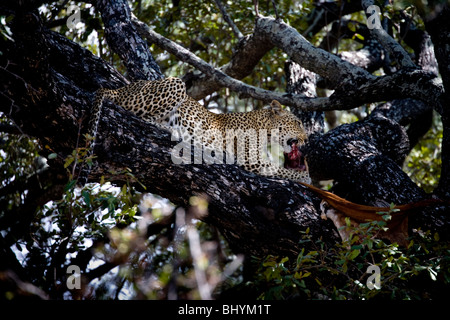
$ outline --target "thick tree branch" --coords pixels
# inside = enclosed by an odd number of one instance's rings
[[[416,66],[411,59],[408,53],[383,29],[380,24],[380,27],[370,28],[371,33],[396,60],[401,67],[410,68],[415,68]],[[375,10],[371,12],[367,12],[367,9],[374,4],[372,0],[362,0],[361,3],[367,18],[370,18],[373,14],[377,14]]]
[[[371,113],[371,116],[381,114],[390,119],[394,120],[407,129],[407,133],[410,141],[410,150],[414,147],[422,136],[428,131],[432,124],[432,118],[433,112],[432,104],[416,99],[402,99],[387,102],[380,105]],[[407,45],[413,48],[416,59],[416,63],[424,70],[433,74],[438,75],[438,69],[437,62],[435,58],[433,45],[427,32],[415,28],[410,18],[404,15],[405,21],[401,25],[401,36]]]
[[[240,80],[251,74],[257,64],[265,54],[273,48],[272,44],[265,41],[263,37],[257,33],[253,33],[240,39],[233,51],[231,59],[228,63],[219,68],[222,72],[233,78]],[[201,75],[188,74],[182,78],[186,82],[188,93],[190,96],[198,100],[203,98],[222,88],[223,86],[216,82],[211,80],[209,76],[202,73]]]
[[[399,204],[415,202],[426,197],[425,192],[409,179],[399,166],[409,152],[409,142],[405,130],[396,122],[379,115],[374,115],[362,121],[340,126],[319,137],[317,136],[310,140],[306,148],[311,177],[318,180],[335,179],[334,192],[348,200],[358,203],[363,203],[375,206],[387,206],[391,203]],[[445,233],[450,231],[450,220],[445,212],[448,206],[438,207],[427,208],[421,213],[409,217],[409,228],[421,228]]]
[[[364,39],[362,42],[364,46],[360,49],[355,51],[344,51],[337,54],[338,57],[356,66],[364,69],[371,73],[382,67],[386,58],[384,49],[376,39],[370,35],[368,28],[364,24],[354,21],[344,19],[342,21],[333,23],[332,29],[327,35],[319,46],[329,52],[331,52],[338,46],[341,39],[346,38],[351,39],[355,38],[355,34],[361,35]],[[318,87],[334,89],[336,87],[324,78],[320,78],[318,82]],[[357,37],[354,41],[359,41]]]
[[[379,43],[373,39],[369,40],[371,41],[367,41],[367,45],[359,50],[355,51],[345,51],[338,54],[338,56],[344,60],[349,62],[357,66],[365,69],[370,72],[372,72],[380,68],[383,65],[384,51],[380,50]]]
[[[128,75],[130,79],[137,80],[155,80],[163,77],[159,67],[154,60],[145,41],[139,36],[131,22],[131,12],[127,1],[123,0],[97,0],[96,7],[101,13],[105,31],[106,38],[110,47],[118,54],[128,70]]]
[[[261,29],[261,32],[265,34],[268,40],[288,54],[292,61],[296,62],[303,67],[325,78],[336,85],[343,82],[356,82],[363,79],[366,81],[376,78],[365,70],[345,61],[334,55],[319,48],[315,47],[293,28],[281,21],[268,17],[260,17],[256,22],[255,29]]]
[[[88,50],[71,41],[60,34],[46,29],[45,35],[49,45],[49,57],[52,62],[52,68],[61,76],[67,77],[69,81],[76,81],[76,85],[81,88],[93,92],[100,87],[109,88],[115,88],[123,86],[129,82],[125,77],[109,64],[102,59],[94,55]],[[84,64],[73,63],[73,56],[78,57],[89,62]],[[92,73],[99,76],[92,77]]]
[[[431,103],[440,114],[443,109],[443,97],[444,91],[442,85],[437,79],[435,75],[419,70],[408,72],[400,71],[390,76],[379,77],[372,81],[357,87],[352,87],[345,84],[338,88],[330,97],[325,106],[321,110],[348,110],[364,103],[402,98],[406,98],[410,97]],[[353,96],[356,92],[361,96],[357,97]],[[333,105],[341,106],[333,109]]]
[[[359,67],[372,72],[378,69],[382,65],[382,61],[384,57],[384,49],[376,39],[371,35],[369,30],[365,24],[356,21],[345,19],[333,23],[331,29],[324,38],[319,46],[321,48],[329,52],[331,52],[338,48],[339,44],[342,39],[351,39],[357,42],[363,43],[364,47],[356,51],[344,51],[337,54],[339,57]],[[356,35],[362,36],[364,40],[360,40]]]
[[[437,75],[439,73],[438,66],[434,51],[434,46],[431,40],[430,36],[426,31],[417,29],[413,23],[412,19],[403,13],[404,21],[400,25],[400,35],[407,45],[411,47],[414,51],[415,58],[416,64],[426,71],[433,73]]]
[[[286,91],[289,93],[303,94],[308,97],[312,98],[316,97],[316,74],[303,68],[296,63],[288,60],[285,64],[285,71],[287,79],[287,84]],[[294,109],[293,113],[301,120],[307,135],[308,136],[315,134],[322,134],[324,130],[324,112],[316,111],[307,112]]]
[[[380,105],[375,108],[370,115],[370,117],[380,114],[388,118],[397,122],[401,125],[406,128],[408,137],[410,142],[410,150],[418,143],[420,138],[430,129],[432,122],[433,109],[432,109],[431,105],[425,103],[419,100],[409,99],[403,99],[399,100],[393,100]]]

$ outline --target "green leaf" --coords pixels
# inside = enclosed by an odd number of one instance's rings
[[[344,263],[342,267],[342,272],[346,273],[348,269],[348,267],[347,263]]]
[[[263,266],[266,267],[274,267],[276,266],[276,262],[274,261],[267,261],[263,263]]]
[[[394,208],[397,206],[393,203],[391,203],[390,206],[390,212],[397,212],[401,210],[397,208]]]
[[[321,281],[317,278],[315,278],[316,283],[320,286],[322,286],[322,285]]]
[[[10,23],[14,18],[16,16],[12,15],[10,15],[6,17],[5,21],[6,23]]]
[[[440,239],[439,235],[436,231],[436,233],[434,233],[434,239],[435,241],[439,241]]]
[[[357,31],[356,30],[356,27],[355,22],[354,24],[351,20],[347,25],[347,26],[349,29],[350,30],[353,32]]]
[[[48,155],[48,158],[49,160],[57,158],[57,153],[52,153]]]
[[[360,250],[356,249],[354,250],[349,254],[348,259],[351,260],[355,259],[360,253]]]
[[[64,168],[67,168],[74,160],[74,158],[70,156],[68,157],[67,157],[64,164]]]
[[[379,227],[383,227],[387,225],[386,221],[380,221],[382,220],[378,221],[377,220],[377,224]]]
[[[289,258],[287,257],[283,257],[285,258],[282,258],[281,262],[280,260],[280,265],[283,264],[289,260]]]
[[[351,221],[349,217],[345,217],[345,221],[346,227],[351,227]]]
[[[345,263],[345,260],[343,259],[339,259],[341,260],[337,260],[336,263],[336,264],[341,265]]]
[[[90,207],[90,203],[91,203],[90,199],[90,195],[88,191],[84,190],[82,192],[82,195],[87,206]]]
[[[364,41],[364,38],[361,34],[355,33],[353,37],[354,40],[355,37],[362,41]]]

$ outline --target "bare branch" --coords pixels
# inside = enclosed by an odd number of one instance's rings
[[[366,24],[351,20],[343,19],[342,20],[334,22],[331,29],[324,38],[318,47],[332,53],[338,47],[340,42],[343,38],[352,39],[363,44],[362,48],[355,51],[343,51],[338,53],[337,56],[353,64],[366,70],[371,73],[383,66],[383,59],[386,59],[384,52],[385,52],[384,48],[381,45],[371,34]],[[358,39],[358,37],[355,38],[355,34],[360,34],[363,38],[363,40]]]
[[[210,77],[210,81],[259,100],[266,101],[277,100],[281,103],[306,111],[348,110],[359,106],[364,103],[411,97],[429,102],[430,91],[435,98],[434,104],[438,112],[443,109],[440,98],[444,92],[441,85],[432,81],[436,76],[423,71],[417,70],[410,73],[404,72],[399,72],[391,76],[375,77],[362,68],[357,67],[346,61],[321,49],[314,47],[296,31],[282,22],[277,22],[272,18],[260,17],[257,23],[267,35],[270,40],[290,55],[293,61],[298,63],[303,67],[319,74],[339,85],[334,94],[328,98],[308,98],[303,95],[274,92],[248,85],[227,75],[221,70],[215,68],[185,48],[151,30],[147,25],[137,19],[132,19],[139,31],[146,39],[171,53],[181,60],[194,66],[206,75]]]
[[[225,21],[226,21],[231,28],[236,37],[239,39],[243,38],[243,34],[241,32],[232,20],[227,11],[225,7],[220,0],[215,0],[215,1],[221,12]]]
[[[352,87],[352,85],[343,84],[330,96],[330,100],[326,102],[327,106],[323,106],[321,110],[327,111],[332,110],[348,110],[358,106],[364,103],[375,102],[386,100],[386,101],[403,98],[415,98],[429,103],[434,106],[437,112],[442,113],[444,104],[443,99],[445,93],[442,84],[434,74],[420,70],[415,70],[411,72],[401,71],[389,76],[378,77],[372,81],[368,81],[358,86]],[[339,107],[332,107],[334,105]]]
[[[275,12],[275,15],[277,20],[281,18],[280,17],[277,9],[276,4],[274,0],[272,0],[272,4]]]
[[[48,300],[49,298],[48,294],[38,287],[28,282],[22,281],[18,275],[13,271],[9,269],[0,271],[0,280],[2,283],[2,285],[8,284],[9,288],[8,291],[12,293],[16,294],[20,296],[26,296],[36,298],[43,300]]]

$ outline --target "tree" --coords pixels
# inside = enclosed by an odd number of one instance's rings
[[[206,106],[233,111],[247,110],[248,103],[257,108],[274,99],[291,108],[302,120],[309,135],[305,151],[313,180],[333,180],[333,192],[353,202],[376,206],[412,203],[428,196],[401,168],[405,158],[435,122],[433,112],[440,116],[442,125],[442,165],[438,184],[431,194],[436,198],[448,201],[450,180],[449,95],[450,86],[449,5],[438,1],[426,8],[418,0],[407,6],[385,4],[381,6],[383,17],[380,25],[367,22],[381,18],[370,8],[374,1],[312,2],[282,1],[274,7],[260,3],[258,16],[251,2],[241,1],[222,3],[172,1],[159,3],[137,1],[130,4],[123,0],[100,0],[74,4],[75,11],[68,10],[70,2],[38,1],[7,1],[0,6],[2,23],[0,64],[2,77],[1,111],[5,119],[1,128],[5,134],[5,163],[1,188],[2,268],[16,288],[27,282],[33,283],[34,294],[42,297],[63,298],[67,266],[78,265],[84,273],[83,287],[126,260],[139,265],[148,240],[166,238],[167,230],[179,225],[183,211],[217,229],[235,254],[243,254],[250,269],[249,257],[273,255],[293,258],[315,246],[303,239],[305,233],[331,247],[340,240],[333,222],[320,219],[320,199],[307,189],[295,182],[258,176],[233,165],[174,165],[169,155],[174,143],[167,132],[145,122],[111,103],[106,103],[100,124],[94,162],[89,181],[99,183],[76,189],[76,178],[83,163],[85,131],[95,90],[101,87],[116,88],[139,79],[153,80],[172,75],[183,78],[192,97],[203,100]],[[158,194],[181,208],[149,225],[139,224],[146,231],[139,235],[118,231],[135,222],[136,207],[144,193]],[[444,203],[426,208],[409,218],[409,229],[429,230],[440,235],[440,241],[448,241],[450,221],[446,212],[449,206]],[[360,121],[337,126],[325,133],[325,117],[330,120],[336,110],[353,111]],[[115,252],[107,262],[95,268],[87,267],[100,243]],[[192,243],[196,234],[191,232],[190,245],[199,298],[208,298],[211,291],[201,289],[201,276]],[[153,267],[165,271],[169,287],[174,274],[186,267],[180,257],[173,260],[174,266],[169,272],[152,257]],[[84,23],[84,32],[66,27],[78,12]],[[29,253],[23,265],[16,258],[21,245],[25,244]],[[99,44],[91,43],[88,36],[96,30]],[[20,159],[26,169],[14,170]],[[105,181],[122,188],[113,191]],[[12,139],[31,145],[24,148]],[[21,153],[14,159],[11,154],[20,149]],[[99,217],[98,209],[109,211]],[[36,146],[25,137],[36,140]],[[29,268],[42,265],[34,271]]]

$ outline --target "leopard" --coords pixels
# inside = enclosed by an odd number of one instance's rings
[[[301,156],[301,164],[295,168],[282,166],[282,161],[275,161],[271,148],[286,156],[296,148],[296,153],[306,143],[307,137],[301,121],[292,113],[275,100],[266,108],[245,112],[219,113],[212,112],[187,94],[186,86],[182,79],[174,77],[169,77],[164,79],[154,80],[139,80],[117,89],[100,88],[96,91],[89,124],[88,134],[91,138],[88,143],[88,156],[93,154],[94,147],[103,103],[105,98],[127,110],[143,120],[167,130],[172,130],[173,140],[194,141],[195,145],[202,147],[205,153],[213,157],[214,163],[223,163],[222,159],[227,158],[226,163],[236,163],[247,171],[268,177],[292,180],[311,184],[306,158]],[[81,184],[86,184],[90,169],[85,169],[80,174],[79,180]]]

